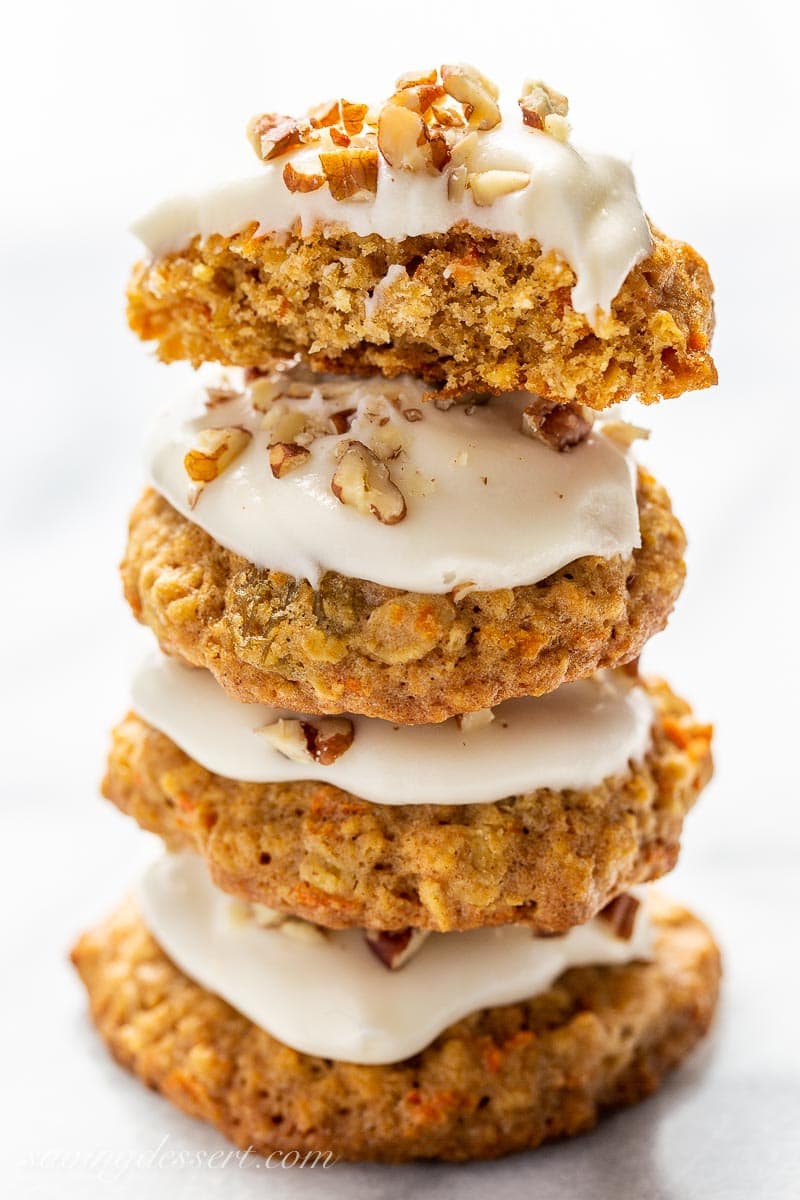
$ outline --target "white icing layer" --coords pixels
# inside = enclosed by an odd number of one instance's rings
[[[136,673],[131,694],[137,713],[212,773],[246,782],[325,781],[366,800],[386,805],[486,803],[539,789],[590,789],[608,777],[626,771],[630,761],[640,761],[650,747],[653,710],[647,693],[623,677],[609,672],[564,685],[548,695],[505,702],[496,708],[493,722],[467,733],[452,719],[437,725],[398,726],[376,718],[352,716],[355,734],[351,747],[330,765],[296,762],[280,754],[258,730],[291,712],[235,701],[222,690],[209,673],[154,654]]]
[[[176,196],[162,203],[132,227],[153,255],[160,255],[183,249],[194,236],[233,235],[255,221],[261,233],[288,231],[299,221],[304,234],[320,223],[324,226],[342,225],[358,235],[377,234],[392,241],[415,235],[442,233],[463,220],[494,233],[514,234],[523,239],[537,239],[545,252],[555,251],[569,263],[578,278],[572,293],[573,307],[594,322],[598,311],[606,312],[631,268],[651,252],[652,239],[629,166],[611,157],[578,151],[570,144],[525,126],[516,107],[510,110],[497,128],[477,134],[477,148],[470,161],[470,170],[502,169],[529,172],[532,180],[525,189],[500,197],[484,208],[476,205],[469,194],[457,201],[449,199],[446,175],[392,170],[380,156],[377,192],[369,201],[336,201],[327,186],[308,193],[290,193],[281,177],[287,161],[303,173],[320,173],[318,147],[308,146],[261,165],[257,173],[189,195]]]
[[[398,1061],[424,1050],[448,1025],[479,1009],[522,1001],[547,989],[566,970],[574,966],[620,964],[649,957],[651,937],[645,910],[639,909],[631,940],[616,939],[607,923],[598,918],[558,938],[537,938],[521,925],[430,936],[408,964],[392,973],[371,954],[358,930],[336,931],[309,942],[291,939],[280,931],[233,919],[231,898],[211,885],[200,857],[188,853],[160,858],[142,879],[137,893],[146,924],[167,955],[193,980],[218,995],[272,1036],[299,1051],[341,1061],[376,1065]]]
[[[348,432],[316,437],[307,463],[280,479],[274,478],[268,463],[268,435],[246,394],[206,410],[203,393],[165,412],[154,428],[146,455],[151,482],[179,512],[208,532],[219,543],[257,565],[309,580],[315,588],[325,570],[415,592],[443,593],[470,582],[477,591],[533,584],[580,557],[626,555],[641,544],[633,459],[597,430],[573,450],[561,454],[521,432],[521,412],[531,398],[519,392],[496,397],[486,406],[456,406],[445,412],[423,398],[425,386],[412,378],[389,384],[375,379],[350,381],[345,399],[323,400],[317,389],[309,399],[291,399],[292,409],[316,416],[346,407],[357,410]],[[330,488],[340,444],[354,438],[370,446],[395,436],[404,448],[389,464],[391,476],[406,498],[407,516],[390,526],[338,500]],[[221,476],[206,486],[192,508],[184,458],[202,428],[240,426],[254,432],[248,447]],[[411,423],[399,409],[412,407],[423,416]],[[383,395],[403,392],[402,406]]]

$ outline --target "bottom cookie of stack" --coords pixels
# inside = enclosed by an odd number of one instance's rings
[[[400,970],[386,970],[397,944],[370,949],[359,930],[332,932],[234,900],[212,886],[197,855],[169,855],[150,870],[139,891],[99,928],[81,937],[71,955],[89,994],[94,1022],[116,1059],[182,1109],[217,1126],[237,1144],[265,1154],[273,1151],[328,1152],[348,1160],[487,1159],[589,1129],[603,1111],[650,1095],[704,1034],[714,1013],[720,974],[719,953],[708,929],[692,913],[651,893],[641,902],[614,901],[605,914],[561,937],[538,938],[521,926],[430,935]]]

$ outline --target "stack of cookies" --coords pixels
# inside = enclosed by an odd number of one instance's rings
[[[634,394],[646,403],[713,384],[711,283],[704,260],[648,223],[627,165],[573,147],[566,98],[536,80],[501,102],[496,85],[470,66],[405,75],[383,106],[332,100],[297,118],[264,113],[249,124],[257,173],[157,208],[137,228],[149,251],[129,286],[129,322],[165,359],[204,364],[196,392],[159,419],[148,444],[150,487],[134,508],[122,576],[133,614],[153,630],[161,649],[135,676],[132,710],[114,731],[104,795],[167,845],[129,900],[73,950],[99,1032],[122,1063],[177,1104],[259,1151],[388,1160],[487,1158],[589,1128],[603,1110],[648,1095],[707,1030],[716,1001],[720,958],[700,920],[644,886],[675,865],[683,820],[711,774],[710,732],[666,683],[639,675],[639,651],[666,622],[682,586],[684,537],[662,487],[633,460],[632,446],[647,434],[609,410]]]

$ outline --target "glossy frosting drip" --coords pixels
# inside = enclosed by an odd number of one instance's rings
[[[641,544],[633,459],[596,428],[582,444],[563,454],[521,432],[522,412],[531,397],[518,392],[499,396],[484,404],[459,404],[443,412],[425,396],[425,384],[407,377],[397,381],[318,378],[307,394],[278,402],[320,424],[345,410],[349,427],[343,433],[323,433],[311,442],[306,460],[283,478],[275,478],[269,464],[270,433],[262,427],[266,416],[253,407],[263,383],[247,387],[233,371],[225,378],[235,392],[233,399],[207,407],[207,393],[202,389],[182,406],[173,406],[157,421],[148,445],[147,462],[152,485],[182,514],[208,532],[219,543],[259,566],[317,583],[325,570],[421,593],[445,593],[454,589],[489,590],[533,584],[580,557],[626,555]],[[391,479],[404,498],[407,515],[397,524],[386,524],[338,499],[331,488],[339,453],[355,439],[384,457]],[[195,497],[183,462],[203,429],[239,426],[252,434],[243,452]]]
[[[599,917],[559,937],[537,938],[522,925],[429,936],[415,956],[398,971],[388,971],[369,950],[360,930],[332,931],[303,940],[237,917],[237,903],[210,883],[203,863],[196,855],[166,855],[152,865],[139,885],[138,896],[146,924],[165,952],[188,976],[223,999],[272,1036],[298,1051],[341,1061],[368,1064],[393,1063],[419,1052],[449,1025],[477,1009],[522,1001],[547,989],[568,968],[586,965],[622,964],[649,957],[650,933],[645,906],[640,907],[630,940],[615,937],[609,924]]]

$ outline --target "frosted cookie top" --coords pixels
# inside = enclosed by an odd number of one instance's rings
[[[172,405],[153,427],[146,455],[151,484],[180,512],[222,545],[256,565],[308,580],[315,588],[325,570],[412,592],[464,595],[468,592],[531,585],[581,557],[628,555],[641,544],[635,466],[623,436],[638,431],[618,423],[593,424],[581,406],[551,406],[526,393],[463,397],[461,402],[429,400],[424,383],[406,376],[396,379],[317,376],[301,364],[283,364],[270,373],[208,372],[217,385],[191,395],[185,405]]]
[[[389,805],[456,805],[493,802],[539,790],[590,790],[612,776],[624,776],[651,751],[655,714],[650,694],[625,672],[604,672],[566,684],[541,697],[517,699],[442,723],[400,726],[384,720],[360,716],[321,718],[235,700],[224,692],[211,675],[159,654],[142,665],[133,677],[132,702],[135,712],[211,773],[244,782],[271,783],[309,781],[326,782],[370,803]]]
[[[148,930],[177,966],[200,985],[218,995],[255,1024],[294,1050],[346,1062],[376,1064],[397,1062],[419,1052],[453,1022],[481,1008],[516,1003],[545,992],[564,971],[577,966],[619,965],[651,957],[652,934],[646,906],[635,896],[620,897],[600,916],[557,937],[537,937],[526,927],[516,925],[429,935],[404,964],[387,961],[379,941],[373,949],[361,930],[325,931],[297,919],[284,920],[259,905],[246,906],[214,887],[198,855],[185,853],[160,857],[144,875],[136,892]]]
[[[540,82],[526,82],[516,104],[511,97],[501,103],[498,88],[472,66],[444,64],[441,69],[402,76],[392,96],[379,108],[339,99],[316,106],[300,119],[269,113],[253,118],[247,131],[262,165],[258,174],[226,183],[196,195],[172,198],[141,219],[133,229],[155,256],[182,249],[194,236],[231,235],[255,224],[260,234],[337,225],[362,237],[373,233],[390,240],[445,232],[460,223],[539,242],[544,252],[555,251],[576,273],[571,304],[600,332],[602,319],[631,269],[652,251],[652,237],[628,166],[615,158],[578,151],[570,142],[567,99]]]

